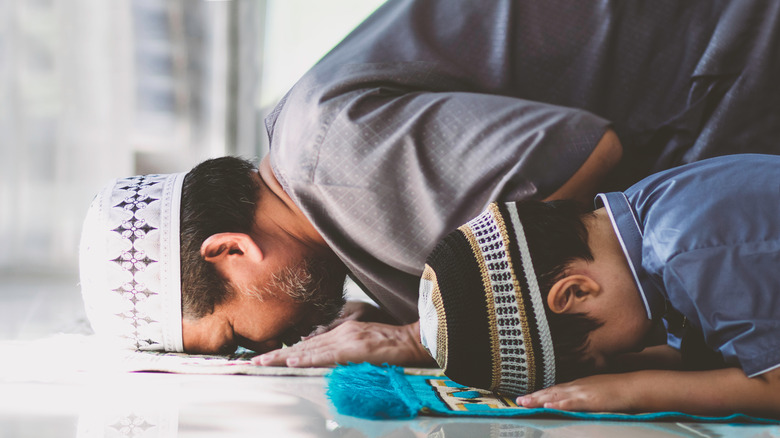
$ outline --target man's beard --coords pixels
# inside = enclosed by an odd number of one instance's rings
[[[292,298],[294,302],[313,309],[317,316],[315,321],[311,324],[306,326],[295,326],[285,332],[281,337],[282,342],[287,345],[291,345],[310,333],[318,326],[327,325],[338,317],[345,303],[344,292],[344,282],[346,274],[346,270],[340,262],[319,258],[307,258],[298,265],[285,267],[274,273],[271,280],[263,286],[261,294],[284,294]]]

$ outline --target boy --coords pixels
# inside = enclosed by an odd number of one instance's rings
[[[734,155],[694,163],[650,176],[623,193],[599,194],[595,212],[585,212],[570,202],[492,204],[486,211],[442,240],[428,259],[420,290],[421,341],[450,378],[464,384],[516,395],[519,406],[576,410],[641,412],[669,410],[705,415],[740,413],[780,417],[780,156]],[[658,333],[667,332],[667,345],[659,345]]]

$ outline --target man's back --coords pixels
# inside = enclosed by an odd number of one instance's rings
[[[610,121],[624,146],[627,155],[613,183],[619,189],[653,171],[711,156],[737,152],[777,153],[780,130],[780,98],[772,81],[780,75],[780,65],[770,57],[780,51],[773,36],[780,2],[552,2],[409,0],[388,2],[303,77],[267,120],[274,172],[293,198],[359,280],[403,322],[415,320],[416,286],[426,255],[444,234],[482,210],[489,202],[546,196],[563,183],[583,162]]]

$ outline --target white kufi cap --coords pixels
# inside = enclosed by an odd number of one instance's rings
[[[146,175],[119,179],[107,184],[92,202],[83,226],[80,250],[80,281],[87,315],[97,336],[111,338],[117,345],[138,350],[157,350],[182,352],[180,256],[179,258],[180,210],[182,185],[185,173],[164,175]]]

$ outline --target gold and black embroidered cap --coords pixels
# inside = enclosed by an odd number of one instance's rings
[[[514,203],[498,204],[494,203],[478,216],[445,237],[428,257],[420,286],[419,306],[422,343],[450,379],[461,384],[511,395],[523,395],[555,384],[555,358],[552,340],[537,279],[523,229]]]

